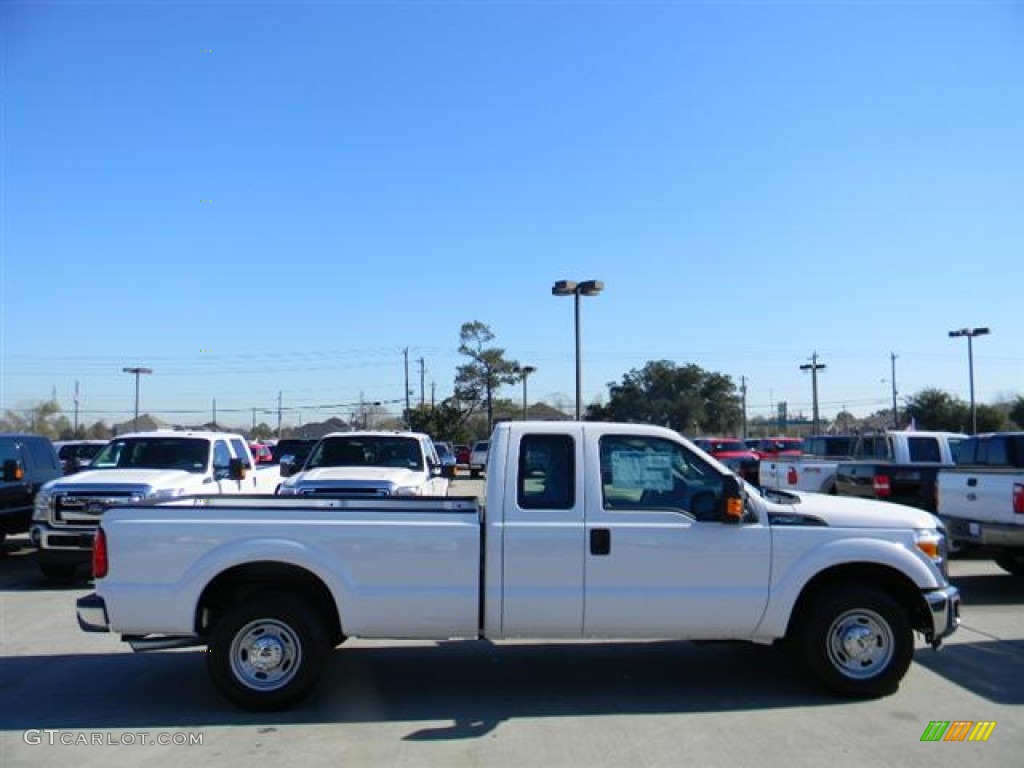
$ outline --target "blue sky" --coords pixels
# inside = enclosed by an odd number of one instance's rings
[[[487,322],[509,356],[539,369],[529,380],[530,398],[572,402],[574,387],[572,301],[549,295],[555,279],[602,279],[606,292],[583,302],[584,399],[607,395],[607,383],[655,358],[747,378],[751,415],[767,415],[778,401],[810,414],[811,377],[798,369],[816,350],[827,367],[818,380],[822,411],[865,414],[889,405],[891,351],[901,397],[934,385],[967,399],[967,344],[946,332],[967,325],[993,328],[974,344],[977,399],[981,402],[1024,393],[1020,272],[1024,226],[1024,4],[1013,2],[171,2],[33,2],[0,6],[0,192],[0,408],[22,408],[53,393],[68,411],[77,380],[85,419],[121,420],[133,407],[134,382],[123,366],[153,367],[142,383],[143,411],[237,409],[243,425],[251,408],[295,407],[305,421],[346,412],[346,403],[403,399],[403,349],[425,361],[427,397],[450,395],[461,323]],[[410,381],[419,398],[419,371],[414,361]]]

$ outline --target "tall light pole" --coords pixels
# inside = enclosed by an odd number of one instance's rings
[[[970,397],[970,404],[972,424],[972,434],[977,434],[977,423],[974,384],[973,359],[973,346],[972,342],[974,337],[989,334],[991,330],[987,327],[970,328],[965,328],[949,331],[948,334],[950,338],[966,337],[968,342],[969,383]]]
[[[896,370],[896,360],[898,356],[892,352],[890,353],[891,365],[891,382],[892,400],[893,422],[893,429],[899,429],[897,399]]]
[[[576,396],[575,417],[576,421],[581,421],[582,393],[581,346],[580,296],[597,296],[604,288],[604,282],[596,280],[590,280],[577,283],[569,280],[559,280],[552,286],[552,295],[559,296],[573,296],[575,305],[574,310],[576,385]]]
[[[153,369],[142,367],[123,367],[123,372],[135,375],[135,395],[134,410],[133,431],[138,431],[139,402],[139,383],[140,375],[145,374],[153,374]]]
[[[523,420],[527,420],[528,416],[527,383],[528,376],[537,371],[535,366],[526,365],[520,368],[520,373],[522,377],[523,388],[522,415]]]
[[[819,432],[818,428],[819,422],[818,394],[817,381],[817,372],[826,368],[826,365],[818,363],[818,358],[816,350],[812,355],[810,364],[799,365],[801,370],[810,370],[812,375],[813,420],[813,432],[816,436]]]

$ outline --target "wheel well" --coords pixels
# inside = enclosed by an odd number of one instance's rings
[[[815,596],[831,588],[847,586],[874,586],[894,598],[907,612],[912,626],[919,631],[931,631],[931,618],[919,587],[903,573],[896,569],[875,563],[850,563],[831,567],[817,574],[804,586],[791,613],[787,635],[802,617],[803,613],[812,602]]]
[[[221,615],[233,605],[257,593],[288,593],[305,599],[323,620],[325,628],[334,645],[340,644],[345,638],[336,605],[331,592],[319,577],[301,567],[285,563],[267,561],[240,565],[223,572],[207,585],[199,599],[195,619],[196,633],[206,638]]]

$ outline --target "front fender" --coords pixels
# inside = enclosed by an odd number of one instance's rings
[[[784,636],[795,605],[807,584],[819,574],[829,569],[846,565],[864,565],[885,568],[900,574],[921,591],[935,590],[948,585],[937,567],[923,555],[909,549],[901,542],[867,536],[837,539],[825,542],[799,553],[785,545],[786,531],[776,530],[774,538],[772,576],[769,598],[765,613],[755,632],[755,640],[768,641]]]

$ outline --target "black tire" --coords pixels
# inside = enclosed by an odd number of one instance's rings
[[[910,665],[914,648],[913,630],[907,612],[895,599],[877,588],[865,587],[832,587],[814,596],[804,610],[796,626],[792,644],[811,674],[827,687],[840,694],[853,697],[877,697],[895,692]]]
[[[42,562],[39,563],[43,576],[50,582],[61,584],[71,584],[74,580],[77,574],[78,566],[74,564],[58,563],[48,563]]]
[[[275,711],[288,708],[306,697],[316,685],[331,647],[323,621],[304,600],[293,595],[275,594],[242,602],[229,609],[216,623],[211,634],[207,654],[208,672],[217,691],[237,706],[250,711]],[[253,652],[259,649],[263,658],[255,662]]]
[[[1013,575],[1019,577],[1024,577],[1024,554],[1016,553],[1004,553],[994,558],[996,564],[1004,570]]]

